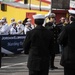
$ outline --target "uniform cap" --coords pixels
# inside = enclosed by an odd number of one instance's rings
[[[27,19],[27,21],[31,21],[31,19]]]
[[[19,20],[18,19],[18,23],[23,21]]]
[[[6,17],[2,17],[2,20],[6,20]]]
[[[74,15],[75,17],[75,10],[68,10],[69,14]]]
[[[51,17],[51,18],[56,16],[55,13],[51,13],[50,12],[49,17]]]
[[[33,18],[36,19],[45,19],[45,16],[41,14],[36,14],[38,15],[33,15]]]
[[[15,20],[14,18],[11,18],[11,22],[12,20],[16,21]]]

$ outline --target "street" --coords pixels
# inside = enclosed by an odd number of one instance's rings
[[[11,55],[4,57],[2,57],[2,65],[1,63],[2,66],[0,70],[0,75],[28,75],[27,61],[28,55],[20,54],[16,54],[18,55]],[[60,66],[60,55],[58,55],[57,57],[56,55],[55,62],[55,66],[56,66],[59,68],[54,70],[49,70],[49,75],[64,75],[63,72],[64,74],[63,69],[63,68],[64,67]]]

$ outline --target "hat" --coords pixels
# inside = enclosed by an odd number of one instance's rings
[[[6,17],[2,17],[2,20],[6,20]]]
[[[27,22],[25,23],[26,25],[31,24],[30,22]]]
[[[36,19],[45,19],[45,16],[41,14],[36,14],[38,15],[33,15],[33,18]]]
[[[74,15],[75,17],[75,10],[68,10],[69,14]]]
[[[14,20],[15,22],[15,18],[11,18],[11,22],[12,21]]]
[[[48,17],[52,17],[51,18],[56,16],[55,13],[50,13]]]
[[[27,19],[28,22],[32,20],[31,19]]]

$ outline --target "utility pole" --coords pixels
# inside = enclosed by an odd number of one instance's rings
[[[40,1],[40,5],[39,3],[40,9],[41,12],[41,0]]]
[[[29,8],[31,11],[31,0],[29,2]]]
[[[51,0],[51,10],[50,8],[52,14],[52,6],[53,2],[52,4],[53,1]]]

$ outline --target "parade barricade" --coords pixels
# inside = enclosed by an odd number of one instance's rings
[[[1,53],[8,54],[15,54],[19,53],[23,51],[23,40],[24,40],[26,36],[24,35],[0,35],[1,42],[0,40],[1,44]]]

